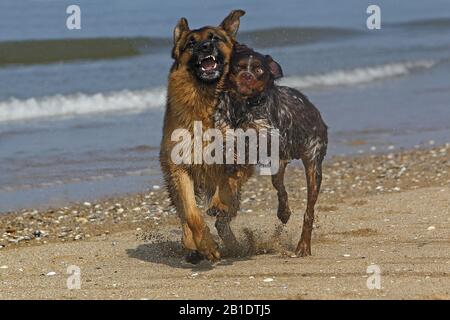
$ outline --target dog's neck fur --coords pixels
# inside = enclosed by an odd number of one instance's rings
[[[273,90],[274,85],[272,84],[271,84],[262,92],[255,96],[251,97],[246,97],[238,93],[234,90],[231,90],[227,92],[229,93],[233,106],[239,106],[244,109],[247,110],[251,108],[260,106],[264,104],[266,104],[265,103]]]
[[[246,106],[250,108],[253,107],[260,106],[264,103],[265,103],[267,99],[267,95],[266,92],[264,92],[259,95],[254,97],[250,97],[245,100],[245,102]]]
[[[190,127],[194,121],[202,121],[204,126],[211,127],[214,125],[213,118],[219,94],[224,86],[224,79],[228,70],[228,65],[225,65],[222,77],[214,83],[209,84],[199,83],[199,80],[193,75],[189,71],[186,67],[175,67],[169,78],[168,91],[168,97],[170,97],[170,101],[168,101],[168,112],[174,112],[177,116],[180,127]]]
[[[251,98],[247,98],[238,93],[234,90],[224,91],[220,96],[220,103],[215,117],[216,123],[220,127],[225,123],[226,126],[230,126],[233,128],[248,128],[248,126],[253,126],[256,122],[254,121],[264,119],[268,107],[271,105],[269,100],[271,100],[270,93],[275,88],[267,88],[269,89],[257,96]]]

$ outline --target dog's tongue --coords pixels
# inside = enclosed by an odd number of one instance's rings
[[[206,70],[211,70],[215,68],[216,64],[216,62],[211,58],[206,58],[201,61],[201,67]]]

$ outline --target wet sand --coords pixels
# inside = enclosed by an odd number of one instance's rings
[[[287,184],[293,216],[279,238],[272,237],[278,225],[276,217],[276,194],[268,177],[254,177],[244,189],[241,212],[232,225],[247,253],[240,257],[231,252],[224,252],[224,259],[215,265],[205,261],[195,266],[184,262],[177,217],[168,205],[166,193],[162,190],[58,208],[41,211],[29,209],[0,216],[0,299],[32,298],[117,299],[191,299],[195,298],[218,299],[226,298],[243,299],[319,299],[377,298],[400,299],[450,299],[450,144],[435,148],[402,151],[389,154],[330,158],[325,165],[323,187],[317,208],[317,217],[313,234],[313,257],[291,259],[290,254],[298,241],[306,196],[306,187],[301,167],[293,165],[287,175]],[[81,268],[81,290],[67,290],[67,268],[70,264]],[[367,289],[368,269],[373,263],[381,270],[381,289]],[[215,222],[208,217],[208,224]]]

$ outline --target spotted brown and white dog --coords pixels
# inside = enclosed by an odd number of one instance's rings
[[[278,172],[272,176],[272,183],[278,193],[278,210],[277,215],[283,224],[287,223],[291,214],[284,182],[285,169],[290,160],[301,159],[305,168],[307,184],[307,206],[304,219],[301,237],[296,250],[297,256],[304,256],[311,255],[311,238],[314,216],[314,207],[318,198],[322,177],[322,163],[326,153],[328,140],[327,135],[327,127],[322,118],[320,113],[304,94],[297,90],[289,87],[276,85],[274,81],[283,75],[281,67],[269,56],[258,53],[243,45],[235,44],[225,88],[222,93],[215,117],[217,127],[243,128],[273,128],[279,130],[279,154],[280,162]]]

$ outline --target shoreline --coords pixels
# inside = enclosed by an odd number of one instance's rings
[[[142,229],[142,226],[155,228],[162,224],[176,224],[178,219],[175,213],[175,209],[170,207],[166,192],[163,187],[157,186],[158,190],[144,192],[113,197],[105,197],[94,202],[78,202],[59,207],[52,207],[42,210],[30,208],[0,214],[0,250],[18,246],[42,245],[51,242],[77,241],[96,236],[128,230]],[[394,193],[426,187],[450,186],[450,144],[447,144],[430,148],[412,149],[388,153],[344,156],[334,156],[324,162],[324,171],[322,188],[316,211],[331,211],[335,205],[350,197],[365,197],[378,194]],[[254,175],[243,188],[240,214],[244,214],[255,206],[263,209],[264,203],[260,196],[265,192],[275,192],[268,177]],[[296,163],[288,166],[286,186],[291,200],[300,201],[304,204],[306,200],[306,187],[302,166]],[[288,177],[295,176],[296,183]],[[296,193],[294,186],[300,185]],[[251,190],[261,190],[256,192]]]
[[[301,166],[292,166],[286,176],[286,186],[293,215],[280,234],[276,216],[277,198],[269,177],[253,177],[243,189],[241,210],[231,226],[245,252],[239,256],[221,248],[222,260],[214,264],[204,261],[196,266],[185,262],[179,222],[173,210],[169,208],[166,193],[162,190],[120,198],[113,198],[94,203],[85,203],[39,212],[25,210],[0,217],[0,242],[7,245],[0,249],[0,299],[443,299],[450,300],[450,196],[450,144],[430,149],[408,150],[391,154],[333,158],[325,164],[323,189],[318,201],[312,241],[312,256],[292,259],[291,255],[299,239],[307,192]],[[67,282],[74,267],[80,269],[80,290],[68,289]],[[380,289],[370,288],[367,284],[373,268],[380,268]],[[215,237],[214,218],[204,215]],[[41,229],[39,240],[32,233]]]
[[[299,239],[306,196],[305,180],[301,166],[292,166],[286,176],[286,185],[294,215],[278,236],[274,235],[279,225],[276,215],[276,193],[267,177],[253,177],[243,189],[241,211],[231,225],[245,251],[239,255],[222,249],[222,260],[214,264],[204,261],[197,265],[186,263],[182,246],[180,224],[162,189],[136,195],[38,212],[27,210],[0,217],[1,244],[7,243],[0,251],[0,299],[450,299],[450,196],[450,144],[427,150],[409,150],[391,154],[334,158],[325,165],[323,190],[317,205],[312,244],[312,257],[292,258],[291,253]],[[74,266],[80,269],[81,290],[68,290],[68,270]],[[367,283],[374,265],[381,269],[381,289],[369,289]],[[205,219],[216,237],[213,218],[205,215]],[[40,228],[40,241],[33,236],[17,241]]]

